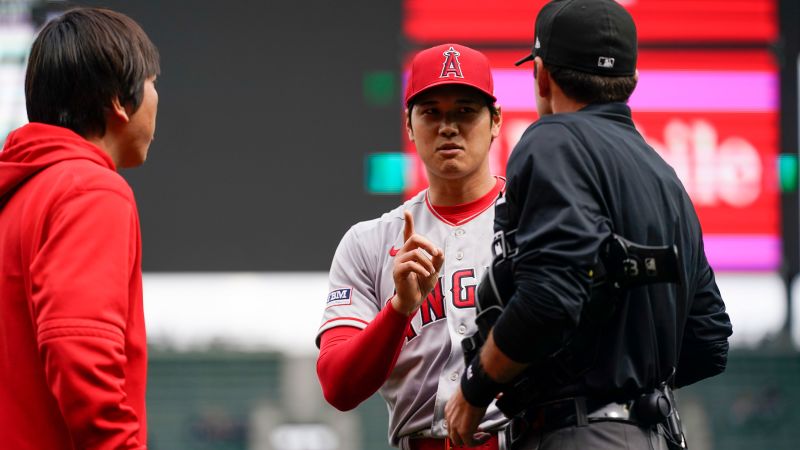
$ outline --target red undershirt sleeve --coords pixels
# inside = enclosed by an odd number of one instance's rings
[[[333,406],[340,410],[345,411],[353,409],[377,391],[388,378],[398,359],[411,318],[399,313],[388,303],[363,331],[354,327],[342,326],[326,330],[321,337],[320,352],[317,363],[317,371],[325,399]]]

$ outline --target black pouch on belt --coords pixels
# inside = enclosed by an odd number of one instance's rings
[[[632,407],[632,417],[635,417],[636,421],[642,425],[649,426],[662,425],[669,450],[688,450],[679,415],[675,405],[674,397],[671,388],[666,385],[662,385],[651,393],[645,394],[634,400]]]

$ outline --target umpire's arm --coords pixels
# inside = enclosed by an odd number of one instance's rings
[[[732,333],[732,326],[715,280],[714,273],[707,261],[702,245],[702,237],[700,237],[700,249],[697,275],[696,290],[689,304],[689,312],[684,329],[675,381],[675,387],[682,387],[723,372],[726,366],[729,346],[728,338]]]
[[[561,348],[565,336],[577,326],[583,306],[591,294],[591,269],[595,268],[600,246],[609,232],[607,213],[601,210],[603,202],[599,186],[597,169],[583,143],[561,124],[540,122],[528,131],[512,154],[507,171],[508,180],[507,197],[508,208],[517,225],[516,240],[519,251],[513,262],[515,292],[492,331],[496,348],[515,362],[528,363]],[[490,354],[492,347],[487,345],[486,371],[491,375],[496,373],[490,362],[499,359]]]

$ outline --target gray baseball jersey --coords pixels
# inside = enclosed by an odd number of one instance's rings
[[[437,285],[413,318],[394,370],[379,391],[387,403],[390,415],[389,440],[392,445],[399,446],[402,437],[447,437],[444,421],[444,407],[457,388],[464,366],[461,340],[476,331],[474,302],[477,283],[491,261],[491,244],[493,233],[494,209],[492,205],[457,224],[449,223],[431,208],[426,189],[392,211],[377,219],[356,224],[343,237],[336,251],[329,276],[330,292],[317,339],[326,330],[339,326],[349,326],[363,329],[394,296],[393,255],[404,243],[404,210],[413,215],[415,233],[425,237],[444,251],[444,262]],[[491,404],[481,425],[483,429],[493,428],[504,422],[504,416]]]

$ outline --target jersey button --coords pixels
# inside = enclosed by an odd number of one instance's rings
[[[462,251],[458,251],[455,256],[457,260],[462,260],[464,256],[464,253]]]
[[[451,381],[455,381],[458,380],[459,377],[459,373],[457,372],[455,372],[451,374],[450,379]]]
[[[464,335],[465,334],[467,329],[465,325],[462,324],[457,327],[457,332],[462,335]]]
[[[463,228],[459,228],[455,230],[455,235],[461,237],[459,236],[463,236],[466,232]]]

